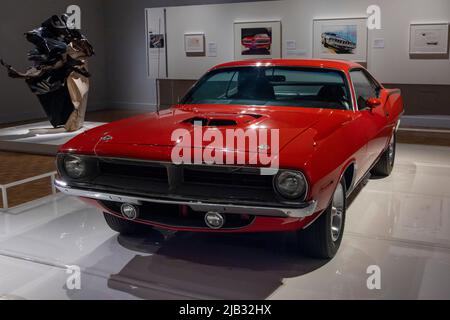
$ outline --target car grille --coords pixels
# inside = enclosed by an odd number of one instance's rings
[[[260,169],[247,167],[240,168],[236,167],[200,165],[182,165],[178,166],[170,163],[164,163],[117,159],[107,159],[99,158],[98,163],[98,171],[95,177],[90,178],[89,181],[71,181],[71,185],[87,188],[94,190],[126,193],[130,195],[155,196],[190,200],[209,201],[217,200],[221,202],[228,201],[232,203],[239,201],[251,204],[263,202],[278,203],[272,184],[273,176],[260,174]]]
[[[193,184],[233,186],[234,187],[243,187],[259,189],[264,189],[271,188],[272,178],[271,176],[263,176],[251,174],[243,174],[223,172],[217,172],[193,168],[184,168],[183,182]]]
[[[167,181],[168,176],[166,168],[162,166],[154,166],[144,165],[137,163],[130,164],[116,163],[105,162],[101,161],[99,165],[100,172],[104,175],[108,175],[139,178],[144,178],[149,180],[160,181]]]

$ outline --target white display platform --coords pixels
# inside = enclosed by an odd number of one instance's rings
[[[86,122],[83,128],[74,132],[60,132],[62,129],[55,129],[46,121],[13,127],[0,129],[0,141],[5,141],[24,142],[41,144],[62,145],[77,135],[85,131],[103,124],[98,122]]]
[[[64,144],[74,137],[88,130],[104,124],[99,122],[86,122],[83,128],[74,132],[65,132],[64,129],[54,129],[49,122],[45,121],[34,123],[24,125],[0,129],[0,150],[7,151],[22,152],[52,155],[55,154],[58,147],[59,146]]]

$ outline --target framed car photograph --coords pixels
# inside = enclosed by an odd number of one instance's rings
[[[313,58],[346,60],[360,62],[367,62],[368,33],[367,26],[367,18],[350,18],[328,19],[313,19]]]
[[[186,55],[190,56],[194,55],[195,56],[204,56],[205,54],[205,35],[202,33],[198,33],[196,34],[186,34],[184,35],[185,41],[185,49]]]
[[[448,54],[448,47],[449,27],[449,23],[430,23],[426,24],[410,24],[410,46],[409,51],[410,55],[444,55]]]
[[[282,55],[281,50],[281,21],[274,21],[272,22],[268,21],[266,22],[236,22],[234,25],[234,39],[235,59],[238,60],[260,58],[281,58]]]

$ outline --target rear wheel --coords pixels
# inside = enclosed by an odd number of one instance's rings
[[[394,132],[389,143],[389,145],[386,151],[384,152],[379,160],[372,170],[371,173],[377,176],[385,177],[389,176],[392,172],[394,165],[395,161],[396,149],[396,136],[395,132]]]
[[[108,213],[104,212],[104,216],[107,223],[110,228],[115,231],[123,235],[137,235],[145,233],[153,228],[150,226],[131,221],[124,218],[120,218]]]
[[[344,180],[341,180],[334,193],[330,205],[314,223],[306,229],[299,231],[299,241],[300,249],[305,253],[310,256],[323,259],[330,259],[335,256],[340,246],[342,239],[345,225],[346,205],[346,189]]]

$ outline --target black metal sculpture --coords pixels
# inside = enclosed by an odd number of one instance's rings
[[[54,128],[64,127],[68,132],[79,130],[84,124],[89,88],[89,79],[90,75],[87,68],[87,58],[91,57],[94,53],[93,47],[86,38],[79,30],[69,28],[67,24],[68,15],[55,15],[42,23],[41,27],[25,33],[27,40],[35,45],[35,48],[28,53],[28,60],[33,61],[33,66],[23,73],[18,71],[0,59],[0,64],[7,68],[9,77],[24,79],[33,93],[36,94],[50,122]]]

